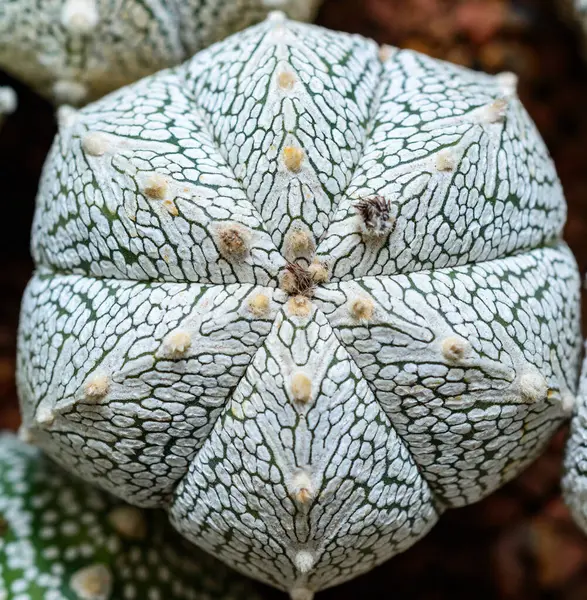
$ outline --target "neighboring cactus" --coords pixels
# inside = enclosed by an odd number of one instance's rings
[[[576,12],[580,27],[582,28],[584,35],[587,35],[587,0],[576,0]],[[587,56],[587,41],[584,40],[584,51]]]
[[[0,126],[4,119],[5,115],[10,114],[16,110],[17,102],[16,94],[12,88],[8,87],[0,87]]]
[[[0,437],[0,597],[4,600],[236,600],[257,600],[258,596],[246,580],[214,559],[180,539],[166,522],[165,515],[158,511],[146,511],[123,504],[118,500],[86,484],[72,478],[41,455],[39,451],[18,440],[12,434],[2,433]]]
[[[575,413],[571,422],[571,431],[566,450],[565,463],[565,471],[563,479],[563,490],[566,501],[577,524],[587,533],[587,357],[583,364]]]
[[[566,21],[572,25],[577,25],[583,35],[583,53],[587,58],[587,0],[558,0],[558,4],[561,14]]]
[[[19,339],[18,379],[24,421],[38,445],[71,471],[138,506],[166,507],[176,528],[188,538],[241,571],[290,592],[298,600],[364,572],[411,545],[431,528],[443,510],[477,501],[519,473],[538,454],[571,409],[580,364],[579,277],[573,257],[561,239],[566,210],[562,191],[547,150],[515,94],[515,76],[479,74],[411,52],[382,47],[362,38],[291,22],[275,13],[270,19],[200,53],[186,64],[141,81],[75,113],[67,111],[42,176],[33,234],[33,248],[38,270],[25,293]]]
[[[199,50],[224,37],[262,19],[277,4],[293,18],[307,21],[313,17],[319,0],[157,0],[10,0],[0,0],[0,67],[28,84],[57,104],[80,105],[163,68],[178,64]]]

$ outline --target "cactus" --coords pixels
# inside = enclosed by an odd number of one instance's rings
[[[578,28],[583,37],[582,43],[583,47],[583,53],[587,58],[587,0],[558,0],[557,5],[560,15],[567,23],[576,28]]]
[[[0,67],[20,79],[57,104],[81,105],[156,71],[178,64],[199,50],[232,33],[262,19],[276,3],[294,19],[309,20],[314,14],[319,0],[170,0],[24,0],[0,0]]]
[[[177,537],[160,511],[146,511],[126,505],[109,495],[71,477],[41,455],[39,451],[10,434],[4,433],[0,435],[0,597],[7,600],[134,600],[138,598],[169,600],[258,600],[258,596],[246,580]]]
[[[580,379],[579,390],[571,424],[570,436],[567,442],[564,464],[564,474],[562,484],[565,500],[575,521],[587,535],[587,358],[585,358]]]
[[[576,13],[579,24],[582,28],[585,35],[587,35],[587,0],[576,0]],[[587,56],[587,43],[584,41],[584,52]]]
[[[572,408],[580,359],[579,276],[573,257],[561,238],[566,212],[562,189],[545,146],[516,95],[514,75],[489,76],[361,38],[289,21],[276,12],[269,19],[202,52],[180,67],[159,73],[65,117],[44,169],[33,228],[33,250],[38,269],[25,293],[19,337],[18,379],[24,423],[37,444],[68,470],[138,506],[166,508],[178,532],[242,572],[287,591],[298,600],[369,570],[423,537],[445,509],[475,502],[515,476],[534,459]]]

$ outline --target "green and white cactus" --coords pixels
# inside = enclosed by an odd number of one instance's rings
[[[572,25],[577,26],[582,30],[584,37],[587,36],[587,0],[558,0],[558,7],[563,18]],[[584,40],[583,45],[584,49],[584,53],[587,57],[587,41]]]
[[[587,0],[576,0],[576,12],[579,23],[583,30],[587,36]],[[587,43],[585,43],[585,48],[587,52]]]
[[[184,542],[171,530],[163,513],[131,507],[85,483],[76,481],[42,456],[38,450],[18,440],[12,434],[2,433],[0,437],[0,599],[12,600],[257,600],[258,596],[247,581],[211,557]]]
[[[271,9],[278,5],[294,19],[309,20],[315,13],[319,0],[27,0],[0,0],[0,67],[26,83],[58,104],[80,105],[161,69],[178,64],[213,42],[263,19]]]
[[[9,87],[4,86],[0,86],[0,125],[1,125],[6,115],[8,115],[15,111],[17,106],[17,100],[16,95],[13,89]]]
[[[430,529],[445,509],[474,503],[519,473],[539,452],[573,407],[580,356],[579,277],[573,257],[561,238],[566,213],[564,197],[549,154],[515,93],[515,77],[480,74],[412,52],[380,47],[367,39],[292,22],[277,12],[266,21],[204,51],[180,67],[153,76],[66,117],[43,172],[33,233],[33,249],[38,268],[25,294],[19,338],[18,378],[24,421],[38,444],[67,469],[138,506],[166,508],[175,527],[187,538],[243,572],[289,592],[298,600],[366,571],[414,543]]]

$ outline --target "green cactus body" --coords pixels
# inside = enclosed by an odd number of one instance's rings
[[[20,79],[57,104],[80,105],[156,71],[180,63],[201,49],[264,18],[276,3],[294,19],[308,20],[313,17],[319,0],[40,0],[0,0],[0,67]]]
[[[183,541],[170,527],[164,514],[159,511],[147,511],[126,505],[119,500],[85,483],[74,479],[47,459],[36,449],[7,433],[0,435],[0,599],[10,600],[249,600],[259,597],[244,579],[211,557]]]
[[[291,593],[296,600],[360,574],[413,544],[431,528],[443,510],[477,501],[519,473],[539,453],[572,408],[580,357],[579,278],[574,258],[560,238],[566,215],[562,191],[548,152],[517,97],[513,75],[489,76],[353,36],[288,21],[279,14],[206,50],[178,68],[159,73],[65,117],[42,176],[33,235],[34,254],[38,267],[24,298],[19,340],[18,378],[24,421],[38,444],[67,469],[137,505],[166,508],[175,527],[190,540],[241,571]]]

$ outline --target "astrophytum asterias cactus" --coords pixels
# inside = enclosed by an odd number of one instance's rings
[[[0,437],[0,599],[9,600],[257,600],[258,596],[245,580],[211,557],[178,539],[159,511],[148,512],[126,505],[89,485],[73,480],[41,455],[39,451],[4,432]]]
[[[262,19],[277,5],[297,20],[310,20],[315,13],[319,0],[116,0],[0,0],[0,67],[28,84],[58,104],[82,104],[165,67],[176,65],[212,43]]]
[[[52,149],[42,177],[33,234],[37,271],[25,294],[20,333],[19,382],[24,420],[38,444],[65,467],[138,506],[166,506],[176,528],[192,541],[242,571],[290,592],[297,600],[359,574],[410,546],[430,529],[444,509],[477,501],[516,474],[536,456],[567,414],[574,398],[580,350],[578,274],[574,259],[560,237],[565,217],[564,197],[548,152],[515,94],[515,77],[476,73],[408,51],[380,48],[367,39],[291,22],[276,14],[266,21],[200,53],[185,65],[149,78],[68,116]]]

